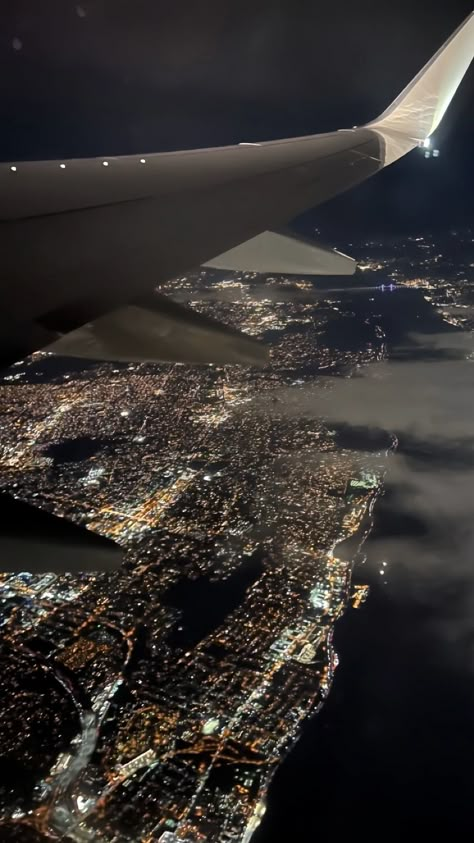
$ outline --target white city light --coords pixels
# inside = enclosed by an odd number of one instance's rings
[[[67,166],[63,163],[61,163],[60,166],[61,169],[65,169],[66,167]]]
[[[103,161],[102,163],[104,167],[108,167],[109,166],[109,162],[107,161]]]
[[[17,167],[14,165],[13,164],[10,168],[10,169],[12,172],[16,172],[17,171]]]
[[[145,164],[146,163],[146,159],[145,158],[141,158],[140,161],[141,164]]]

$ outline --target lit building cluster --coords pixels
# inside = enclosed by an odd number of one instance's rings
[[[385,355],[385,336],[376,303],[359,325],[350,297],[339,291],[318,293],[308,280],[270,279],[208,272],[175,280],[168,288],[203,311],[262,338],[271,345],[271,364],[264,368],[92,364],[82,370],[40,353],[10,369],[0,384],[2,406],[7,407],[2,444],[1,484],[21,497],[116,539],[127,551],[123,569],[109,575],[2,574],[1,611],[3,638],[2,698],[13,700],[7,712],[8,757],[19,758],[30,774],[31,789],[5,799],[2,818],[80,841],[247,842],[262,817],[271,776],[300,733],[302,723],[327,696],[337,661],[332,642],[333,624],[349,603],[361,605],[368,589],[351,586],[352,560],[343,542],[358,534],[382,485],[388,442],[371,454],[351,445],[324,417],[319,399],[331,386],[331,377],[345,376]],[[385,253],[375,244],[366,247],[366,271],[352,283],[378,283],[378,264],[410,281],[398,259],[401,244]],[[10,736],[23,735],[19,747]]]

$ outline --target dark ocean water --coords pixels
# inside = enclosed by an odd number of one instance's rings
[[[254,843],[268,843],[277,839],[316,840],[325,833],[338,840],[356,830],[367,839],[401,839],[405,833],[431,834],[442,828],[452,834],[469,826],[473,779],[472,748],[474,744],[474,682],[470,670],[459,671],[459,659],[451,659],[446,649],[441,653],[432,632],[438,616],[444,612],[442,590],[427,606],[398,588],[383,587],[373,578],[370,596],[362,608],[349,610],[336,626],[335,645],[341,659],[332,690],[321,713],[307,722],[299,742],[279,769],[270,789],[267,814]],[[394,513],[389,500],[378,503],[373,534],[366,547],[370,559],[370,543],[393,530]],[[367,581],[367,572],[359,567],[354,581]],[[409,523],[402,528],[411,531]]]

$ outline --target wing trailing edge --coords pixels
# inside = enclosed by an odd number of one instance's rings
[[[0,496],[0,571],[5,572],[55,573],[88,571],[96,573],[112,571],[119,568],[124,558],[124,553],[121,547],[111,540],[70,521],[66,518],[54,515],[3,492]]]
[[[61,355],[100,360],[132,362],[158,362],[207,364],[212,363],[218,365],[233,363],[248,365],[262,365],[268,362],[268,348],[255,339],[187,307],[181,306],[165,296],[156,293],[136,303],[113,311],[66,334],[42,350]]]
[[[205,267],[224,270],[232,270],[263,273],[317,275],[353,275],[356,268],[355,260],[335,250],[327,249],[294,234],[267,231],[222,254],[205,264]]]

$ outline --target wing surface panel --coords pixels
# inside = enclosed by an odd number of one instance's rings
[[[222,324],[192,309],[181,306],[166,297],[155,294],[145,301],[116,310],[63,336],[44,349],[61,355],[100,360],[146,362],[211,363],[221,365],[231,363],[238,363],[246,365],[262,365],[268,361],[268,348],[251,337]]]

